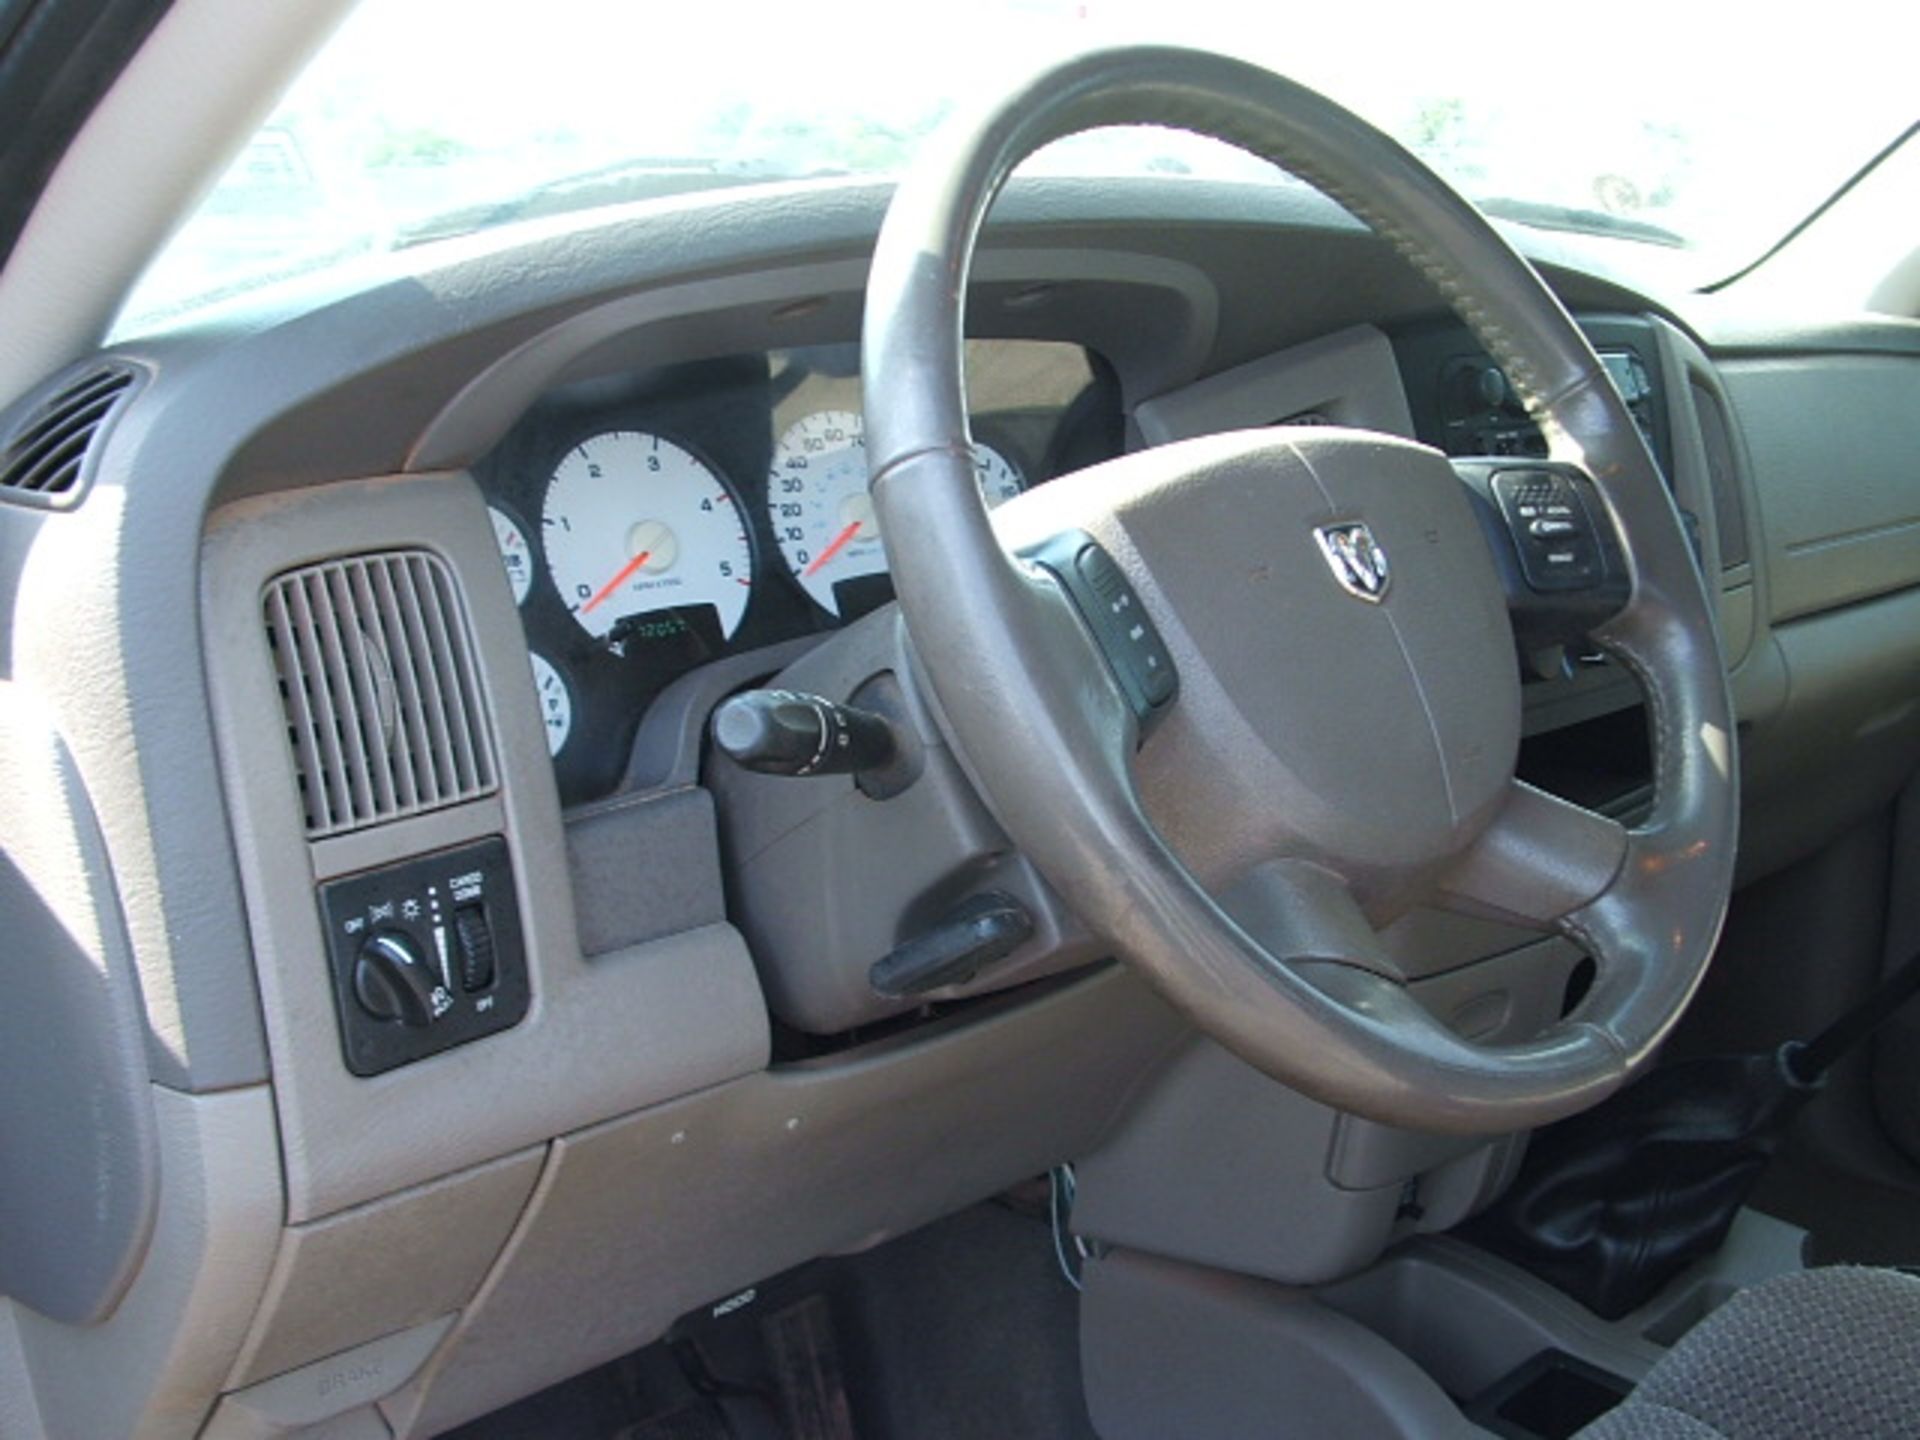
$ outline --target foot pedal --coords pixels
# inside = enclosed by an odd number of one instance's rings
[[[824,1296],[813,1295],[766,1318],[761,1327],[778,1386],[786,1427],[793,1440],[857,1440],[845,1387],[845,1377],[835,1337],[830,1307]]]

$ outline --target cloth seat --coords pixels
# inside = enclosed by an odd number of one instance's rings
[[[1575,1440],[1889,1440],[1893,1437],[1920,1437],[1920,1279],[1892,1270],[1837,1265],[1787,1275],[1740,1292],[1687,1335],[1655,1366],[1623,1404],[1580,1431]]]

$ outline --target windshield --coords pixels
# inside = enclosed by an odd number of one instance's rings
[[[941,119],[1053,55],[1127,41],[1173,42],[1235,53],[1324,91],[1396,135],[1492,212],[1524,223],[1605,234],[1684,251],[1695,283],[1725,275],[1778,237],[1914,119],[1906,44],[1866,40],[1873,12],[1827,3],[1816,25],[1768,24],[1755,9],[1620,2],[1604,7],[1466,7],[1345,0],[1340,5],[1252,7],[1239,0],[826,0],[808,5],[722,0],[663,7],[618,0],[560,0],[481,11],[449,0],[366,0],[318,57],[139,286],[118,329],[140,328],[261,285],[363,256],[549,215],[700,190],[815,177],[897,173]],[[1127,130],[1074,137],[1033,158],[1029,171],[1150,174],[1286,183],[1278,171],[1226,147],[1169,131]]]

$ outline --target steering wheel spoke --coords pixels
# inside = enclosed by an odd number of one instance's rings
[[[1615,820],[1549,795],[1517,779],[1511,783],[1505,804],[1466,854],[1443,877],[1436,898],[1445,908],[1537,928],[1551,928],[1593,903],[1613,885],[1629,850],[1629,832]]]
[[[1362,970],[1394,983],[1405,981],[1345,882],[1322,866],[1299,860],[1276,860],[1254,867],[1223,895],[1221,904],[1251,940],[1265,952],[1287,965],[1337,966]]]

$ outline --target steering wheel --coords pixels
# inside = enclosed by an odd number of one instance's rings
[[[1388,1124],[1483,1134],[1539,1125],[1597,1103],[1645,1063],[1692,996],[1717,937],[1730,892],[1737,809],[1730,704],[1708,598],[1673,504],[1638,430],[1586,339],[1544,284],[1476,209],[1390,138],[1316,93],[1246,63],[1179,48],[1122,48],[1058,64],[940,143],[901,185],[883,225],[868,284],[863,363],[871,483],[907,631],[947,737],[995,816],[1071,908],[1200,1029],[1267,1074],[1326,1103]],[[988,516],[974,477],[961,356],[966,279],[982,219],[1013,167],[1047,141],[1116,123],[1170,126],[1219,138],[1283,166],[1342,203],[1424,273],[1479,338],[1549,439],[1550,461],[1461,467],[1423,445],[1353,432],[1248,431],[1147,450],[1040,487]],[[1512,614],[1554,604],[1588,607],[1580,626],[1640,679],[1649,709],[1656,789],[1650,817],[1633,830],[1515,780],[1521,707]],[[1597,962],[1595,981],[1575,1012],[1525,1043],[1481,1046],[1454,1035],[1418,1002],[1377,939],[1377,928],[1418,903],[1501,917],[1571,937]],[[1532,518],[1572,518],[1561,549],[1536,543]]]

